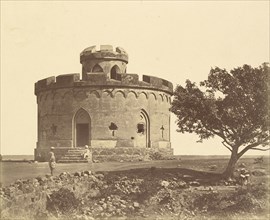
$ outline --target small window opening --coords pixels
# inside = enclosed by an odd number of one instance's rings
[[[145,75],[143,75],[143,81],[149,83],[150,83],[150,77]]]
[[[145,130],[144,124],[143,123],[139,123],[138,125],[137,123],[137,133],[139,133],[144,134]]]
[[[112,132],[112,136],[114,136],[115,132],[118,128],[116,124],[112,122],[111,123],[109,127],[109,128]]]
[[[101,66],[97,64],[93,67],[92,72],[103,72],[103,69],[100,67]]]
[[[118,66],[116,65],[112,67],[114,68],[111,69],[111,74],[110,72],[111,79],[119,80],[118,74],[120,73],[120,70]]]

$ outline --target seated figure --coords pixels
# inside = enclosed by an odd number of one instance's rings
[[[82,155],[83,159],[89,159],[90,157],[90,151],[88,145],[85,145],[85,150],[83,154]]]

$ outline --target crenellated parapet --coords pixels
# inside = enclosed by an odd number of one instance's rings
[[[86,74],[93,73],[106,73],[108,78],[113,78],[117,73],[120,74],[125,74],[127,70],[128,56],[128,55],[125,50],[120,47],[113,48],[113,46],[109,45],[100,45],[99,49],[95,46],[89,47],[82,51],[80,55],[80,62],[82,65],[82,79],[88,78]]]
[[[80,61],[81,65],[84,61],[91,60],[99,59],[110,60],[118,60],[128,63],[128,55],[126,51],[122,48],[120,47],[116,47],[114,50],[113,46],[109,45],[100,45],[100,49],[97,48],[97,46],[92,46],[85,49],[80,53]]]
[[[35,82],[35,94],[37,98],[37,115],[38,139],[35,151],[35,160],[41,161],[48,158],[48,153],[51,146],[55,148],[56,159],[63,162],[85,161],[81,156],[86,144],[91,147],[93,159],[102,161],[123,160],[147,160],[151,154],[158,152],[165,157],[173,154],[170,141],[170,117],[171,97],[173,93],[173,86],[171,82],[155,76],[145,75],[141,77],[137,74],[127,73],[128,55],[125,50],[119,47],[115,48],[109,45],[103,45],[99,47],[95,46],[89,47],[82,51],[80,55],[80,62],[82,66],[82,73],[75,73],[53,76]]]
[[[161,78],[156,77],[147,75],[143,75],[142,80],[139,80],[139,74],[115,74],[114,79],[108,78],[106,73],[90,73],[86,74],[83,80],[80,79],[80,73],[70,74],[60,75],[56,77],[52,76],[41,80],[35,83],[35,93],[37,96],[40,92],[50,90],[65,88],[89,87],[98,88],[96,87],[103,88],[132,88],[163,91],[171,95],[173,92],[173,87],[172,83],[168,81]]]

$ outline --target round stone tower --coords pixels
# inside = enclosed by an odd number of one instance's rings
[[[51,77],[38,81],[35,85],[35,93],[37,97],[38,111],[38,140],[35,152],[35,160],[41,161],[46,160],[50,147],[55,146],[56,159],[60,162],[73,162],[81,160],[78,155],[84,146],[88,144],[92,151],[94,160],[105,161],[112,160],[143,160],[153,153],[158,152],[164,156],[171,156],[173,152],[170,142],[170,115],[169,111],[173,89],[172,84],[166,80],[144,74],[141,81],[137,74],[127,74],[128,54],[120,47],[113,48],[109,45],[102,45],[98,50],[96,46],[86,48],[80,55],[80,62],[82,66],[82,78],[77,74],[68,74]]]

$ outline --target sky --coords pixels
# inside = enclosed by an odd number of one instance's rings
[[[109,44],[123,47],[129,55],[128,73],[147,74],[163,78],[173,82],[174,86],[183,85],[187,79],[198,83],[207,78],[210,69],[215,66],[229,70],[247,63],[255,67],[269,60],[269,1],[138,1],[116,2],[106,1],[2,1],[1,0],[1,154],[7,155],[18,154],[33,154],[37,139],[37,109],[36,98],[34,94],[34,83],[41,79],[62,74],[81,72],[81,65],[79,61],[79,55],[82,50],[93,45]],[[176,131],[177,127],[175,123],[176,119],[172,114],[171,121],[171,141],[175,154],[186,155],[222,155],[231,153],[221,143],[219,138],[210,139],[197,144],[198,136],[191,134],[181,134]],[[259,150],[248,154],[260,154]]]

